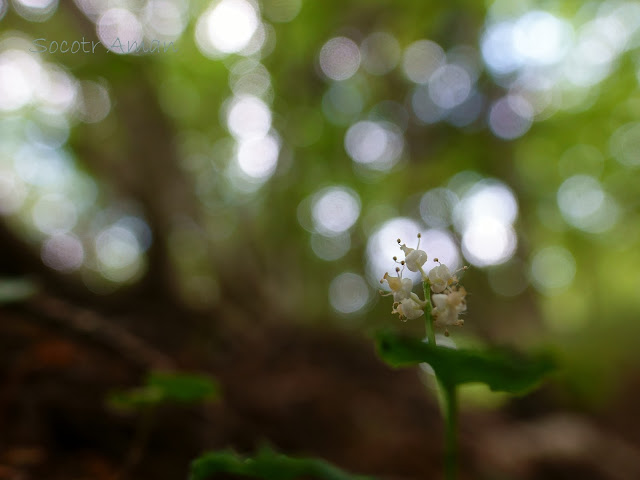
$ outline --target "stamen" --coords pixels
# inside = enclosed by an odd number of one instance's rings
[[[469,268],[469,266],[464,266],[460,268],[454,272],[453,273],[454,275],[459,272],[463,271],[463,272],[468,270]]]

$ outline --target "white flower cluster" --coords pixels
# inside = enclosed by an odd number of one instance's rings
[[[405,259],[401,261],[394,257],[394,261],[403,267],[396,267],[396,276],[391,276],[386,272],[380,283],[387,282],[391,291],[394,301],[392,313],[398,314],[401,320],[414,319],[423,316],[430,299],[434,308],[431,311],[435,326],[445,327],[445,334],[449,335],[446,327],[451,325],[460,326],[465,322],[458,317],[466,311],[466,290],[459,285],[457,276],[445,265],[434,259],[439,264],[426,273],[423,268],[428,258],[427,252],[419,249],[421,235],[418,233],[418,244],[415,249],[408,247],[399,239],[397,240],[400,248],[405,254]],[[401,277],[405,266],[412,272],[420,272],[425,285],[425,292],[429,291],[431,298],[423,300],[413,291],[413,283],[411,279]]]

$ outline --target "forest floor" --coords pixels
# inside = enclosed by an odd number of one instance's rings
[[[155,304],[116,318],[51,296],[42,295],[0,310],[0,480],[65,480],[186,479],[190,461],[207,450],[229,448],[249,455],[265,443],[289,455],[320,456],[347,470],[389,480],[441,478],[443,428],[438,406],[426,375],[418,369],[392,370],[378,360],[370,341],[341,331],[313,329],[290,323],[256,325],[249,329],[216,320],[212,328],[203,328],[186,318],[166,320],[179,314],[165,305]],[[640,479],[640,419],[634,399],[640,398],[640,380],[631,378],[617,399],[599,412],[578,412],[565,403],[553,387],[544,387],[535,393],[511,400],[498,410],[463,408],[461,415],[461,479],[591,479],[634,480]],[[112,391],[140,385],[149,370],[173,368],[209,373],[220,382],[222,395],[217,402],[195,406],[163,406],[150,413],[124,412],[109,406],[107,399]]]

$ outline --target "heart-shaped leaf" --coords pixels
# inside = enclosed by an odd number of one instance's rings
[[[496,349],[483,351],[477,350],[456,349],[428,344],[418,339],[405,337],[385,331],[377,336],[378,351],[382,359],[391,366],[397,367],[427,363],[432,367],[443,384],[453,387],[467,383],[485,383],[491,390],[513,393],[523,393],[533,388],[548,374],[555,369],[553,360],[545,355],[526,357],[510,350]]]

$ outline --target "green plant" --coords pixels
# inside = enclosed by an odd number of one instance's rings
[[[370,477],[366,477],[349,474],[322,460],[311,458],[293,458],[276,452],[270,448],[263,447],[254,458],[242,457],[231,451],[208,452],[192,462],[189,480],[206,480],[219,473],[224,473],[268,480],[295,480],[303,478],[310,478],[324,480],[374,480]]]
[[[166,403],[191,404],[206,401],[216,400],[219,396],[219,386],[213,378],[203,375],[189,373],[156,371],[149,374],[143,386],[127,390],[112,393],[109,399],[111,405],[121,408],[147,408]]]
[[[474,350],[449,348],[436,344],[435,328],[442,328],[448,337],[448,326],[461,326],[465,322],[458,317],[466,311],[466,290],[460,285],[457,276],[445,265],[434,259],[439,264],[427,273],[423,269],[428,257],[427,253],[419,249],[420,240],[416,249],[409,248],[398,239],[398,243],[405,254],[405,259],[401,261],[394,257],[399,266],[394,277],[386,273],[381,281],[387,283],[394,300],[393,313],[397,313],[403,321],[425,317],[426,333],[425,341],[388,332],[378,334],[377,339],[378,352],[384,361],[394,367],[408,366],[428,363],[433,369],[444,398],[445,436],[445,479],[451,480],[456,477],[458,462],[457,448],[458,386],[468,383],[484,383],[492,390],[513,393],[523,393],[536,386],[554,367],[552,359],[545,355],[527,357],[505,349]],[[404,268],[421,273],[424,300],[414,293],[412,280],[402,276]]]

